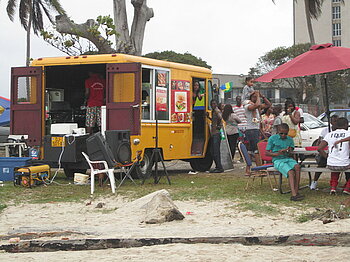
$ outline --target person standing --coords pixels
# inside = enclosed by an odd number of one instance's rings
[[[226,132],[228,140],[232,158],[233,161],[236,149],[237,140],[239,136],[239,132],[238,125],[241,121],[238,116],[234,113],[231,105],[227,103],[224,107],[223,114],[222,112],[222,117],[226,124]]]
[[[236,96],[236,104],[237,105],[233,106],[233,112],[238,116],[241,121],[242,122],[238,124],[238,128],[240,132],[243,135],[239,136],[238,141],[245,143],[245,131],[247,127],[247,119],[245,114],[245,110],[242,104],[242,99],[240,95]],[[241,155],[240,158],[239,162],[243,162],[243,159]]]
[[[274,108],[270,107],[266,109],[265,108],[265,113],[261,115],[262,121],[261,119],[262,129],[262,134],[265,139],[266,139],[272,135],[273,124],[274,122],[275,116],[273,113],[273,109]]]
[[[254,81],[253,77],[246,77],[245,82],[246,85],[243,88],[242,97],[243,101],[248,100],[249,100],[250,95],[255,91],[253,85],[254,85]]]
[[[291,100],[287,100],[285,103],[285,112],[282,118],[282,122],[287,124],[289,127],[289,131],[288,136],[292,137],[294,141],[295,146],[297,147],[301,147],[301,137],[299,124],[301,120],[300,118],[300,114],[296,109],[295,103]]]
[[[250,154],[253,156],[257,156],[258,151],[257,150],[257,143],[259,142],[260,128],[260,124],[261,120],[260,115],[260,110],[267,108],[271,106],[270,102],[265,96],[261,95],[259,91],[255,91],[255,92],[251,94],[250,99],[244,102],[245,114],[247,118],[247,129],[245,133],[247,139],[249,143]],[[261,97],[264,101],[264,103],[261,103]],[[254,158],[257,160],[260,158],[256,157]]]
[[[272,135],[278,133],[278,127],[281,123],[282,125],[282,119],[281,115],[282,109],[282,105],[280,104],[278,104],[274,106],[273,109],[272,113],[273,113],[275,117],[274,120],[272,130]]]
[[[201,93],[200,84],[198,81],[195,81],[193,84],[193,94],[192,98],[193,100],[193,104],[194,110],[200,110],[204,109],[205,103],[204,95],[205,94]]]
[[[300,125],[300,123],[304,123],[304,117],[302,108],[301,108],[297,106],[295,106],[295,110],[299,112],[300,116],[299,127]],[[295,104],[294,100],[291,98],[286,98],[286,101],[284,102],[291,102]]]
[[[241,96],[236,96],[236,106],[233,106],[233,112],[238,116],[241,121],[238,125],[239,130],[244,134],[247,127],[247,119],[245,114],[245,110],[242,104],[242,100]]]
[[[222,116],[221,112],[218,107],[217,101],[213,99],[210,103],[212,110],[212,114],[211,118],[209,117],[212,123],[211,124],[211,154],[215,163],[216,168],[210,171],[212,173],[220,173],[224,172],[224,170],[221,163],[221,158],[220,147],[221,141],[220,130],[222,127]]]
[[[86,109],[86,123],[87,133],[92,134],[93,132],[93,128],[96,126],[100,128],[101,126],[101,107],[105,102],[105,96],[106,82],[104,78],[98,73],[89,72],[89,78],[85,80],[85,99],[87,108]]]

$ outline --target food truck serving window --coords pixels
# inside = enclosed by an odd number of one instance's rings
[[[37,90],[36,86],[37,82],[37,78],[33,76],[30,77],[28,76],[24,77],[18,77],[17,80],[17,88],[18,88],[17,92],[17,96],[16,103],[19,104],[34,104],[37,102],[36,99],[36,90]]]
[[[159,121],[169,121],[170,117],[170,78],[170,74],[169,70],[165,69],[155,69],[146,67],[142,69],[142,120],[150,120],[152,121],[156,119],[156,112]]]

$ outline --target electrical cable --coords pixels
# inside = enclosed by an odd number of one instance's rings
[[[69,185],[72,183],[64,184],[56,182],[54,182],[54,180],[56,177],[58,173],[61,169],[61,161],[63,154],[65,150],[65,141],[66,139],[62,139],[61,152],[59,156],[58,163],[58,169],[56,170],[54,175],[50,181],[49,179],[49,183],[45,183],[47,182],[44,183],[49,185],[53,183],[60,185]],[[75,138],[73,135],[73,141],[71,142],[69,142],[69,135],[64,135],[64,137],[62,138],[66,138],[67,136],[67,144],[69,145],[73,144],[75,140]]]

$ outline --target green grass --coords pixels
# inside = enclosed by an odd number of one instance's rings
[[[304,213],[306,214],[302,214],[296,217],[296,221],[300,223],[303,223],[308,221],[312,219],[312,217],[310,213]]]
[[[1,214],[2,210],[6,208],[8,206],[5,204],[0,204],[0,212]]]
[[[281,209],[275,206],[269,205],[269,203],[263,204],[262,204],[258,202],[245,202],[239,204],[238,207],[239,208],[244,211],[250,211],[254,212],[256,216],[261,217],[268,215],[274,216],[275,215],[281,214]]]
[[[162,177],[159,184],[154,185],[152,179],[147,180],[145,184],[141,186],[136,186],[128,180],[118,189],[117,193],[130,199],[135,199],[160,189],[167,189],[170,193],[173,200],[195,200],[200,201],[221,200],[232,201],[232,203],[237,203],[237,208],[253,211],[257,216],[272,215],[277,215],[281,213],[283,207],[294,207],[302,213],[308,213],[315,208],[330,209],[337,210],[346,196],[340,194],[335,196],[330,196],[327,192],[305,189],[300,192],[305,195],[305,200],[298,202],[293,202],[289,200],[290,194],[282,194],[272,191],[266,178],[260,186],[260,179],[257,179],[252,186],[244,190],[248,178],[243,176],[243,172],[237,168],[234,173],[214,174],[204,173],[200,173],[196,175],[190,175],[186,173],[175,174],[172,172],[170,177],[172,185],[168,185],[165,177]],[[6,182],[4,186],[0,188],[0,212],[7,206],[15,205],[23,203],[42,203],[65,202],[84,202],[90,198],[90,185],[85,186],[75,185],[69,180],[65,179],[64,174],[59,173],[54,183],[46,186],[38,186],[31,188],[26,188],[19,186],[13,186],[13,182]],[[106,184],[103,188],[96,186],[94,198],[111,196],[111,188]],[[328,176],[324,174],[324,178],[319,182],[319,186],[325,188],[328,186]],[[300,217],[299,222],[306,220],[306,218]],[[306,184],[306,179],[301,182]]]

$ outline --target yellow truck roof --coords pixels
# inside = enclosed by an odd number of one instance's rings
[[[107,63],[119,63],[138,62],[144,65],[148,65],[152,66],[184,70],[192,71],[211,74],[212,72],[211,70],[203,67],[196,66],[166,61],[136,56],[124,54],[102,54],[98,55],[87,55],[73,56],[51,57],[39,58],[32,61],[31,66],[42,66],[65,65],[92,64]]]

